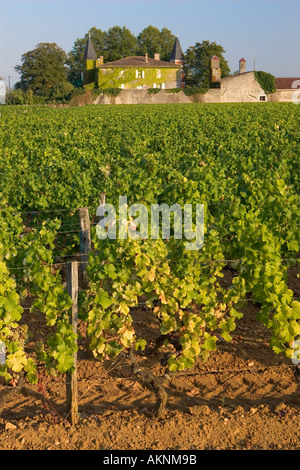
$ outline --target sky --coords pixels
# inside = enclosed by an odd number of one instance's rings
[[[219,44],[225,49],[224,56],[228,63],[232,73],[238,70],[238,62],[242,57],[246,59],[246,70],[262,70],[278,77],[300,77],[300,56],[299,52],[300,36],[300,0],[118,0],[0,0],[0,76],[13,87],[19,76],[14,67],[20,64],[22,54],[33,49],[41,42],[54,42],[68,53],[72,48],[76,39],[82,37],[94,26],[105,31],[114,26],[125,26],[136,36],[146,27],[150,25],[160,28],[166,27],[178,37],[184,52],[190,47],[205,40]]]

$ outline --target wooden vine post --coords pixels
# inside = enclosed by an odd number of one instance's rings
[[[74,425],[78,423],[78,401],[77,378],[77,351],[74,351],[73,358],[74,364],[74,368],[73,372],[66,372],[66,394],[67,414],[67,418],[71,425]],[[71,261],[67,263],[67,290],[72,300],[73,304],[72,303],[71,317],[70,319],[74,333],[77,334],[78,316],[78,261]]]
[[[91,250],[91,239],[90,226],[89,209],[86,207],[79,209],[79,213],[80,235],[80,267],[82,283],[83,288],[87,287],[87,282],[86,267],[88,260],[88,256]]]
[[[88,261],[88,256],[91,250],[91,237],[90,226],[89,209],[86,207],[80,208],[78,213],[79,217],[80,231],[80,275],[82,288],[86,289],[88,285],[88,282],[86,269]],[[86,352],[87,358],[92,358],[93,355],[89,347],[89,336],[86,330]]]

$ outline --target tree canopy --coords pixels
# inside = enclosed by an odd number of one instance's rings
[[[198,42],[187,50],[185,54],[185,80],[187,86],[195,86],[203,88],[208,88],[210,85],[210,60],[215,54],[220,60],[221,76],[226,78],[230,73],[230,69],[227,62],[224,57],[225,49],[220,45],[206,40],[200,43]]]
[[[16,83],[15,88],[27,92],[31,92],[35,95],[41,96],[47,98],[58,98],[70,92],[73,87],[67,79],[67,71],[66,62],[67,56],[64,50],[59,47],[56,43],[40,43],[31,51],[29,51],[22,55],[21,60],[22,64],[15,67],[15,70],[19,73],[21,77],[20,81]]]
[[[27,92],[30,90],[33,94],[48,98],[53,96],[55,98],[70,91],[73,88],[67,79],[67,74],[66,61],[67,57],[65,51],[59,47],[56,43],[39,43],[34,49],[23,54],[21,58],[22,64],[15,67],[15,69],[20,75],[20,81],[16,83],[15,88]]]
[[[148,53],[150,57],[153,57],[155,53],[159,53],[161,60],[167,60],[168,62],[174,43],[176,37],[165,27],[160,30],[156,27],[149,25],[138,35],[137,40],[138,45],[137,50],[138,54],[141,55]]]
[[[109,28],[105,35],[105,49],[106,53],[107,61],[113,61],[118,59],[136,54],[137,44],[137,40],[135,36],[131,33],[129,29],[124,26],[123,27],[116,26]]]

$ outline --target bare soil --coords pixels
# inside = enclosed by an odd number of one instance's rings
[[[275,354],[268,345],[269,333],[255,319],[259,307],[245,301],[244,318],[239,321],[230,344],[219,340],[217,349],[205,363],[199,361],[194,369],[171,375],[166,385],[168,400],[165,416],[158,420],[152,419],[151,412],[155,403],[155,396],[142,386],[131,373],[130,364],[126,356],[121,356],[114,361],[101,362],[86,358],[83,341],[80,346],[78,364],[78,382],[80,422],[72,427],[66,419],[65,390],[65,378],[48,376],[40,369],[41,391],[47,399],[46,405],[39,400],[19,394],[10,395],[5,403],[0,419],[0,450],[206,450],[300,450],[300,397],[298,369],[289,359]],[[156,319],[144,308],[134,311],[135,323],[147,334],[150,341],[154,341],[158,334]],[[165,352],[163,347],[154,355],[140,361],[157,375],[164,374],[165,369],[160,362]],[[43,321],[37,316],[30,316],[31,328],[35,333],[35,341],[43,332]],[[300,296],[300,288],[296,270],[291,272],[291,285],[296,295]],[[37,387],[29,386],[33,390],[39,391]],[[0,391],[5,387],[1,384]]]

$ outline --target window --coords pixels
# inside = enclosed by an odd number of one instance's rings
[[[142,71],[136,70],[136,78],[144,78],[144,71]]]
[[[157,84],[155,82],[153,85],[153,88],[156,88],[157,86]]]
[[[159,68],[156,73],[156,76],[159,80],[161,77],[161,71]]]
[[[161,85],[161,89],[165,89],[165,83],[162,83]]]
[[[266,101],[266,96],[264,95],[260,95],[259,97],[259,101],[263,102]]]

